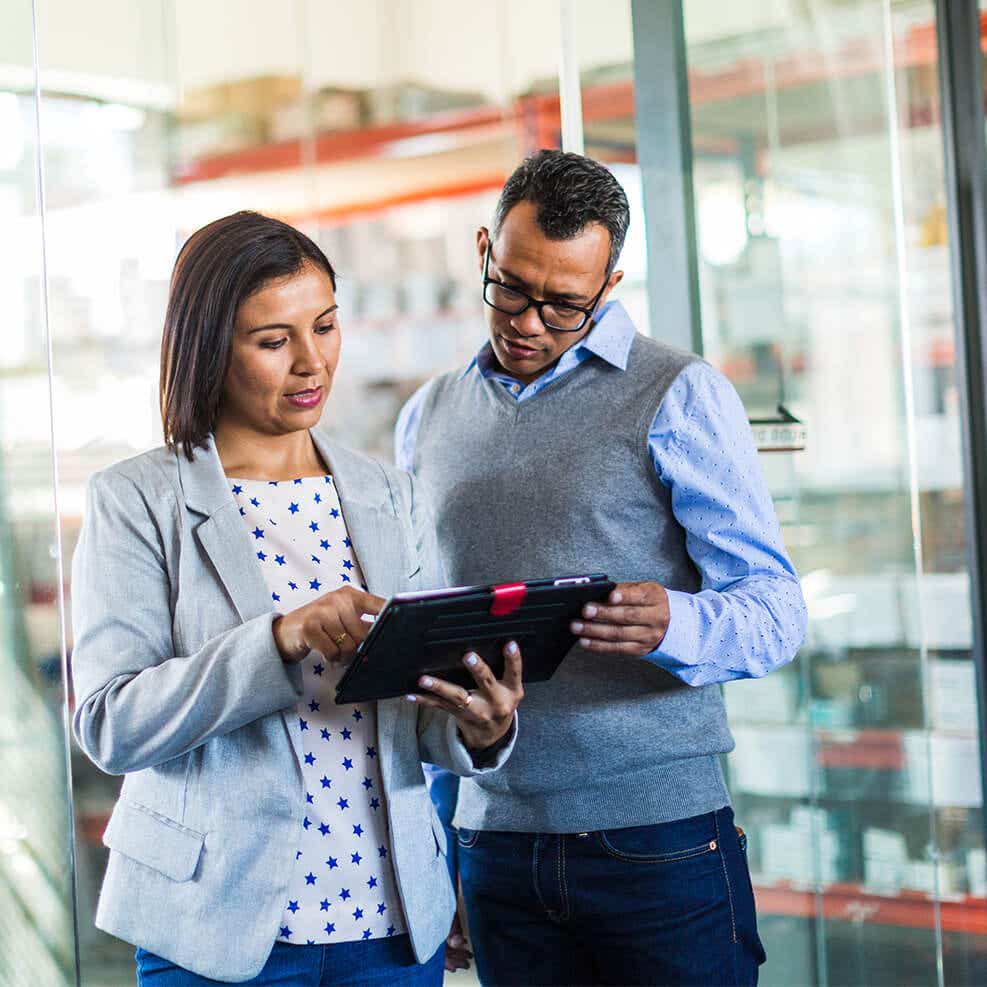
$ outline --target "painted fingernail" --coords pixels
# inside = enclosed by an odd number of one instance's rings
[[[598,611],[597,607],[591,604],[584,607],[583,616],[591,618],[597,615]]]
[[[513,656],[519,654],[519,647],[516,641],[510,641],[507,645],[507,650],[509,654]]]
[[[578,621],[573,621],[570,626],[573,633],[578,635],[583,631],[584,625],[583,623]]]
[[[580,647],[587,648],[590,644],[590,640],[586,638],[581,638],[578,643]]]
[[[433,680],[427,676],[420,679],[420,685],[426,688],[430,688],[433,684]]]
[[[411,703],[415,703],[418,701],[418,697],[413,694],[409,694],[405,696],[406,701]]]
[[[472,653],[465,655],[465,663],[470,666],[475,666],[478,660],[479,660],[477,654]]]

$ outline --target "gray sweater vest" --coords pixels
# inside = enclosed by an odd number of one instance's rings
[[[697,592],[701,580],[686,550],[685,532],[672,513],[669,491],[659,481],[649,454],[648,431],[663,397],[679,372],[695,357],[637,335],[624,372],[595,356],[522,403],[474,370],[437,377],[425,395],[413,466],[431,498],[444,562],[453,585],[494,583],[602,571],[617,581],[655,580],[670,589]],[[712,811],[729,803],[718,757],[733,747],[718,686],[692,688],[647,660],[591,654],[576,647],[550,681],[528,685],[520,710],[519,740],[510,760],[500,771],[461,782],[455,823],[473,829],[537,832],[581,832],[670,821]]]

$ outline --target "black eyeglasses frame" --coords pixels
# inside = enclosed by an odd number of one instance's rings
[[[483,275],[483,302],[500,313],[514,315],[521,315],[529,308],[534,307],[544,327],[553,332],[569,333],[581,331],[593,316],[609,283],[609,273],[606,278],[603,285],[589,306],[585,307],[566,302],[538,300],[519,289],[489,277],[488,272],[491,255],[491,244],[488,240],[485,256]],[[583,319],[577,327],[565,328],[555,326],[546,321],[542,310],[545,306],[564,307],[583,313]],[[524,298],[527,303],[518,311],[509,311],[494,304],[487,298],[487,287],[492,284]]]

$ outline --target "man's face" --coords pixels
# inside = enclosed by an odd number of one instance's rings
[[[490,241],[488,229],[480,228],[477,238],[479,265],[482,274],[488,244],[491,248],[488,277],[520,290],[538,301],[556,301],[588,309],[607,282],[598,304],[602,305],[612,289],[622,278],[622,272],[616,271],[606,278],[610,247],[609,232],[602,224],[592,223],[571,240],[548,239],[537,224],[537,205],[523,200],[510,210],[495,241]],[[547,329],[533,305],[516,316],[485,306],[493,353],[500,365],[510,376],[527,385],[551,368],[562,355],[590,332],[593,326],[591,319],[577,332],[564,332]]]

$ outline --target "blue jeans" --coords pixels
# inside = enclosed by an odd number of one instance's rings
[[[249,985],[291,987],[327,987],[339,985],[352,985],[362,987],[441,987],[444,973],[444,944],[426,964],[417,964],[408,937],[403,935],[379,940],[336,943],[321,945],[299,945],[276,942],[268,960],[258,976],[245,983]],[[136,956],[138,987],[203,987],[222,983],[195,974],[143,949],[137,949]]]
[[[451,772],[429,764],[424,764],[425,774],[431,798],[447,836],[448,853],[446,858],[451,880],[454,888],[458,888],[458,868],[456,831],[452,824],[458,796],[459,778]]]
[[[459,829],[459,868],[479,978],[486,987],[516,985],[662,985],[666,987],[748,987],[757,983],[758,967],[766,959],[757,931],[754,901],[746,859],[746,838],[734,825],[730,807],[696,817],[656,825],[578,834],[533,834]]]

